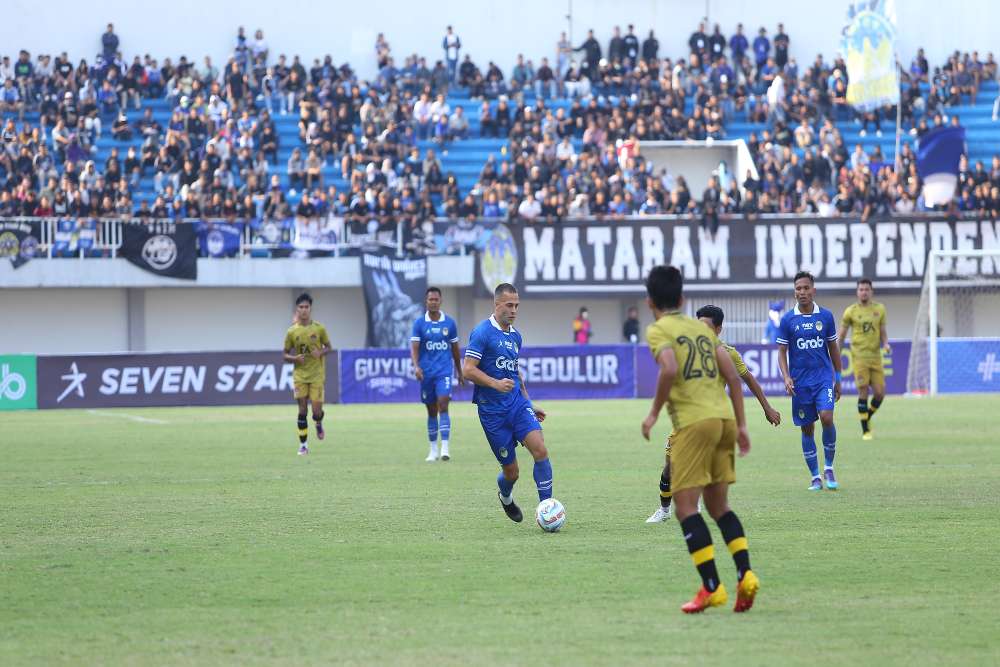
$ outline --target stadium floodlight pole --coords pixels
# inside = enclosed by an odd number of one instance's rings
[[[937,375],[938,367],[937,333],[938,321],[937,278],[937,258],[940,251],[932,250],[929,254],[928,259],[929,311],[929,357],[930,377],[929,390],[931,396],[936,396],[938,387]]]
[[[894,170],[898,181],[901,176],[900,172],[902,167],[901,157],[900,153],[901,149],[901,137],[902,133],[901,126],[901,109],[903,96],[901,90],[897,90],[897,102],[895,152]],[[897,88],[902,85],[902,67],[898,59],[895,62],[897,70],[897,79],[898,83]]]
[[[575,43],[573,40],[573,0],[568,0],[568,6],[567,13],[565,17],[568,23],[568,39],[571,46]]]

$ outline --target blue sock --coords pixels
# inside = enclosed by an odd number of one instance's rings
[[[437,416],[428,416],[427,421],[428,438],[431,445],[436,445],[438,436],[438,420]]]
[[[536,485],[540,502],[552,497],[552,481],[553,475],[550,461],[547,457],[546,459],[534,462],[533,475]]]
[[[444,412],[440,414],[440,433],[442,441],[448,441],[450,433],[450,417],[448,412]]]
[[[822,441],[824,450],[825,466],[832,467],[834,461],[836,445],[836,429],[834,425],[823,428],[822,437]]]
[[[513,490],[514,482],[506,480],[502,471],[498,475],[497,480],[497,484],[499,488],[501,497],[504,498],[510,498]]]
[[[817,454],[817,449],[814,437],[803,434],[801,438],[802,448],[805,461],[813,477],[819,477],[819,468]]]

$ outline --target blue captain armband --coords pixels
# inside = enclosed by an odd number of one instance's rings
[[[842,374],[839,372],[835,372],[835,382],[840,383],[842,379]]]

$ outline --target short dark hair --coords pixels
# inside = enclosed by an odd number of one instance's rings
[[[872,283],[871,279],[870,279],[866,277],[862,277],[856,282],[857,286],[859,286],[863,284],[867,284],[869,287],[873,287],[873,283]]]
[[[696,313],[696,318],[710,318],[715,327],[721,327],[724,320],[724,311],[718,306],[709,304],[701,307]]]
[[[311,295],[307,292],[303,292],[296,299],[295,304],[297,307],[300,303],[306,302],[310,304],[310,307],[313,303],[313,299]]]
[[[442,295],[440,288],[433,286],[431,286],[426,289],[425,294],[425,298],[432,293],[437,293],[439,297],[440,296]]]
[[[516,288],[513,284],[507,283],[502,283],[496,286],[494,292],[494,296],[496,300],[505,294],[519,294]]]
[[[646,280],[646,288],[648,296],[658,310],[676,309],[680,304],[683,286],[683,277],[680,270],[672,266],[660,265],[652,268]]]
[[[793,281],[793,285],[800,279],[807,278],[814,286],[815,282],[814,276],[810,272],[802,270],[795,274]]]

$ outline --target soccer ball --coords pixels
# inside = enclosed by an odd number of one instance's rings
[[[546,532],[558,532],[565,522],[566,516],[565,510],[562,504],[557,500],[552,497],[541,502],[537,507],[535,515],[537,524]]]

